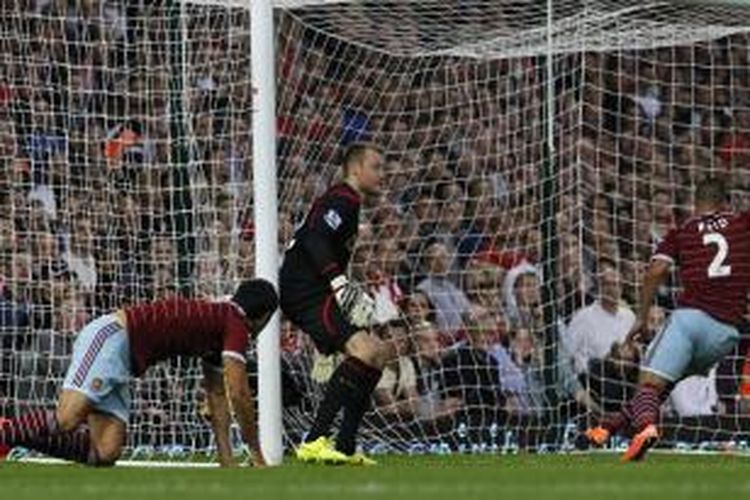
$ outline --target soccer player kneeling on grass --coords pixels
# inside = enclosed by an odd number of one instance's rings
[[[129,377],[140,375],[155,363],[174,356],[202,357],[206,392],[221,465],[230,467],[233,463],[229,432],[231,407],[239,423],[243,439],[252,452],[254,466],[265,465],[257,437],[254,403],[245,367],[245,356],[250,338],[262,329],[277,307],[278,299],[274,287],[263,279],[244,281],[230,300],[220,301],[174,298],[128,307],[98,318],[86,326],[78,335],[74,345],[72,360],[66,375],[56,411],[36,410],[14,419],[4,419],[0,427],[0,444],[7,447],[22,446],[52,456],[94,466],[112,466],[120,455],[126,436],[130,400]]]
[[[645,277],[641,293],[639,318],[629,334],[629,340],[636,340],[644,335],[649,310],[658,288],[669,275],[671,265],[678,264],[683,288],[676,308],[663,328],[651,341],[643,363],[635,396],[617,413],[606,417],[599,426],[586,431],[589,440],[598,445],[604,444],[612,433],[629,430],[633,435],[630,446],[623,456],[623,461],[640,460],[661,436],[658,428],[659,408],[677,382],[691,375],[707,373],[714,365],[735,348],[740,338],[737,326],[742,322],[747,292],[750,287],[750,212],[734,213],[725,209],[728,194],[722,180],[709,178],[696,187],[694,215],[677,228],[670,231],[657,248]]]
[[[324,354],[343,352],[346,356],[331,377],[311,429],[297,451],[297,457],[304,462],[343,463],[360,465],[373,464],[372,460],[356,452],[356,436],[361,421],[369,405],[373,391],[380,379],[385,360],[388,356],[384,343],[369,332],[375,302],[361,288],[349,281],[345,274],[358,232],[359,214],[363,196],[378,194],[383,156],[379,148],[370,144],[358,143],[350,146],[343,158],[343,182],[336,184],[314,202],[306,218],[286,252],[280,274],[280,293],[281,309],[290,320],[311,337],[319,351]],[[343,418],[334,447],[328,436],[335,417],[343,407]]]

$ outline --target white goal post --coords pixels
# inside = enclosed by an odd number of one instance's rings
[[[277,284],[279,264],[276,151],[275,74],[273,8],[271,0],[251,1],[251,56],[254,104],[253,127],[254,216],[257,234],[256,268],[258,277],[266,278]],[[278,465],[283,461],[280,344],[280,323],[278,313],[260,335],[258,342],[258,396],[260,441],[263,453],[270,465]]]

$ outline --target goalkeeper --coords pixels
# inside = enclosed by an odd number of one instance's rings
[[[285,315],[311,337],[320,352],[327,355],[342,351],[346,357],[331,376],[311,429],[297,451],[297,456],[301,461],[340,464],[369,465],[375,462],[356,452],[356,433],[370,402],[372,393],[380,379],[385,357],[384,344],[369,332],[375,302],[362,289],[348,280],[346,273],[358,232],[360,206],[364,196],[378,194],[383,156],[379,147],[365,143],[355,143],[348,148],[343,159],[343,182],[335,185],[314,202],[305,220],[287,250],[280,273],[280,305]],[[343,418],[335,445],[328,439],[334,418],[343,407]]]

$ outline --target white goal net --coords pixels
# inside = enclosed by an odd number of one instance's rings
[[[750,9],[731,2],[553,1],[502,0],[396,1],[278,1],[275,13],[280,244],[286,243],[316,195],[337,178],[341,150],[355,140],[373,140],[386,150],[384,193],[366,208],[351,273],[378,298],[378,334],[398,344],[402,355],[389,364],[364,423],[362,443],[368,451],[452,452],[574,449],[578,430],[632,394],[638,352],[621,344],[632,317],[644,263],[667,229],[689,213],[693,184],[709,172],[730,175],[736,208],[749,207],[747,166],[750,153]],[[54,404],[76,331],[89,319],[124,304],[175,294],[219,296],[253,273],[250,16],[244,1],[157,2],[14,0],[0,6],[0,415]],[[156,367],[135,383],[129,448],[132,458],[193,457],[211,453],[211,434],[201,416],[200,368],[190,361],[177,360]],[[664,405],[665,443],[681,447],[742,447],[750,435],[750,407],[742,381],[745,345],[707,376],[687,380]],[[307,429],[336,359],[319,357],[306,336],[284,321],[282,334],[285,443],[296,443]],[[657,329],[674,305],[675,281],[661,291],[651,327]]]

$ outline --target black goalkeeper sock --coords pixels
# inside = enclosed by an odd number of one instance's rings
[[[329,380],[325,392],[324,397],[317,410],[314,422],[306,438],[306,442],[311,442],[323,436],[328,436],[332,425],[335,418],[342,406],[344,394],[346,391],[345,386],[350,385],[343,381],[350,379],[352,370],[350,363],[353,358],[347,357],[336,369]]]
[[[381,377],[382,371],[355,358],[347,358],[351,360],[349,364],[352,375],[346,381],[346,394],[344,402],[344,417],[337,437],[336,446],[337,450],[347,455],[352,455],[356,449],[356,438],[359,427],[364,416],[370,405],[371,396]]]

